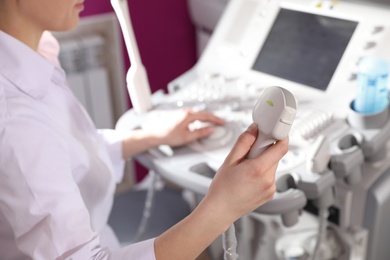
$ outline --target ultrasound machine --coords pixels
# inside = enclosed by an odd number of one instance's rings
[[[280,162],[276,173],[277,195],[274,199],[249,216],[252,221],[241,229],[241,235],[237,236],[240,259],[276,259],[314,259],[313,254],[318,250],[322,251],[320,259],[354,259],[381,260],[390,259],[389,239],[390,235],[390,158],[389,149],[390,125],[388,107],[374,113],[359,113],[354,110],[353,103],[356,96],[359,74],[358,65],[363,58],[373,56],[390,61],[390,10],[382,6],[355,1],[259,0],[230,0],[197,64],[168,85],[168,93],[154,93],[151,98],[153,107],[140,115],[133,111],[126,112],[117,123],[117,129],[127,129],[137,127],[155,127],[169,119],[178,108],[189,108],[209,111],[225,119],[227,124],[219,128],[209,137],[178,148],[161,146],[137,157],[140,162],[166,179],[186,189],[201,195],[206,193],[214,174],[222,163],[237,138],[252,123],[252,111],[259,95],[267,86],[280,86],[290,91],[296,97],[297,109],[296,118],[291,129],[289,151]],[[200,122],[192,124],[194,128],[203,126]],[[384,77],[388,81],[388,72]]]

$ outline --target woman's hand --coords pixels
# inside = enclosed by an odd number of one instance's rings
[[[260,155],[252,159],[246,159],[246,156],[256,139],[257,133],[257,126],[253,123],[239,138],[214,178],[212,183],[205,198],[199,207],[206,207],[211,217],[216,216],[218,218],[215,223],[225,225],[224,228],[228,228],[230,224],[242,216],[252,211],[272,199],[276,189],[275,182],[275,173],[279,160],[288,152],[288,138],[277,142]]]
[[[159,127],[154,134],[159,138],[161,143],[175,147],[183,145],[191,142],[195,140],[209,136],[213,131],[213,125],[223,125],[225,122],[221,118],[217,117],[210,113],[203,111],[182,110],[177,113],[177,116],[174,121],[167,125]],[[209,126],[205,126],[197,129],[191,129],[190,125],[197,121],[209,124]]]
[[[168,118],[158,118],[158,122],[151,121],[149,125],[144,129],[131,130],[123,139],[122,146],[122,157],[125,159],[146,151],[147,150],[163,144],[172,146],[174,147],[183,145],[191,142],[195,140],[209,136],[213,131],[213,126],[207,126],[196,129],[190,129],[191,124],[197,121],[209,124],[210,125],[223,125],[225,121],[220,118],[215,116],[210,113],[202,111],[178,110]]]
[[[214,178],[205,197],[195,210],[183,220],[161,235],[155,240],[155,253],[157,259],[194,259],[213,241],[220,235],[229,228],[232,223],[242,216],[250,212],[272,199],[275,191],[275,183],[274,176],[279,161],[286,153],[288,149],[288,138],[277,142],[260,155],[252,159],[245,159],[257,136],[257,125],[253,125],[240,136],[229,154]]]

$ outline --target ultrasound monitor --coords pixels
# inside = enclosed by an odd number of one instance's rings
[[[205,49],[194,68],[170,84],[174,86],[188,86],[198,79],[205,81],[204,75],[218,75],[225,79],[228,87],[234,85],[234,79],[239,79],[236,84],[249,86],[249,90],[240,92],[242,99],[251,94],[251,87],[281,86],[292,92],[299,101],[299,108],[330,110],[342,117],[348,113],[351,101],[355,98],[357,82],[358,64],[363,57],[374,55],[390,59],[388,44],[390,40],[390,29],[389,10],[373,5],[350,2],[287,0],[264,1],[260,0],[230,0]]]
[[[333,75],[357,26],[357,22],[293,10],[281,8],[271,29],[251,69],[322,90],[326,90]]]

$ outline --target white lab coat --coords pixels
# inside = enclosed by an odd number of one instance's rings
[[[98,133],[89,117],[68,87],[64,72],[58,65],[57,57],[59,49],[58,43],[49,33],[45,33],[40,45],[40,55],[12,37],[0,31],[0,259],[131,259],[154,259],[153,239],[118,250],[106,246],[117,242],[107,226],[107,222],[112,205],[116,181],[120,179],[123,172],[123,161],[121,157],[121,136],[112,130]]]

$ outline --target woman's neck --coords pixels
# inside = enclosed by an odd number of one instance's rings
[[[43,34],[43,30],[38,29],[34,24],[30,23],[24,19],[15,12],[9,11],[9,9],[2,6],[4,2],[0,1],[0,30],[8,34],[22,42],[28,46],[35,51],[37,51],[39,42]],[[5,1],[6,2],[10,1]]]

